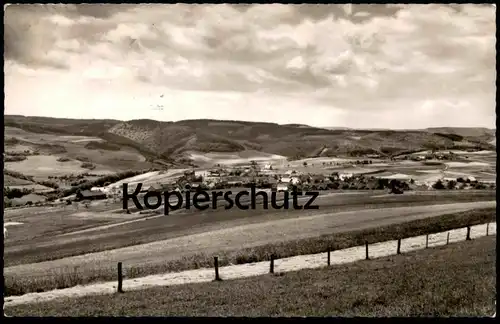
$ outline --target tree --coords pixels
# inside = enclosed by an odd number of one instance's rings
[[[445,188],[445,187],[441,180],[439,180],[435,183],[434,183],[432,187],[435,189],[440,190]]]
[[[336,181],[337,182],[333,182],[331,185],[333,190],[334,189],[338,189],[340,187],[340,183]]]
[[[452,190],[453,188],[454,190],[457,183],[456,181],[452,180],[448,182],[447,185],[447,189]]]
[[[304,161],[303,164],[304,167],[307,167],[307,162]]]

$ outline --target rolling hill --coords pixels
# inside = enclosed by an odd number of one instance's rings
[[[432,128],[421,130],[361,130],[344,128],[328,129],[295,124],[281,125],[273,123],[211,120],[187,120],[175,122],[165,122],[145,119],[128,121],[108,120],[81,120],[38,117],[12,116],[8,115],[4,117],[4,125],[35,133],[89,136],[98,137],[115,146],[128,146],[140,152],[150,161],[158,160],[174,164],[189,162],[190,153],[195,152],[203,153],[216,152],[234,153],[250,150],[270,154],[281,155],[293,159],[324,156],[362,156],[368,154],[396,155],[403,152],[433,149],[458,149],[471,148],[479,150],[494,150],[495,130],[480,128]]]

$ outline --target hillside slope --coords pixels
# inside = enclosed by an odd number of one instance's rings
[[[368,154],[394,155],[402,152],[435,149],[469,148],[488,150],[494,150],[495,130],[480,128],[431,128],[423,130],[406,130],[402,131],[382,130],[328,129],[295,124],[281,125],[271,123],[236,121],[204,120],[187,120],[176,122],[164,122],[145,119],[122,122],[115,120],[80,120],[16,116],[5,116],[5,125],[33,132],[72,135],[80,135],[100,137],[113,144],[132,147],[140,152],[150,160],[159,159],[170,162],[187,160],[190,152],[220,152],[231,153],[251,150],[271,154],[281,155],[294,159],[321,156],[362,156]]]

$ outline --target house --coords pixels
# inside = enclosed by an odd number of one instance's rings
[[[202,189],[202,187],[201,183],[192,183],[190,187],[190,190],[193,191],[197,191]]]
[[[219,177],[220,175],[220,171],[218,170],[209,170],[208,172],[208,176],[213,177]]]
[[[282,177],[280,180],[281,183],[287,183],[285,184],[291,183],[292,179],[293,178],[287,177]]]
[[[265,164],[264,166],[264,170],[272,170],[273,168],[272,169],[272,164]]]
[[[343,173],[339,174],[339,179],[343,181],[347,179],[348,178],[352,178],[353,176],[353,174],[351,173]]]
[[[299,177],[293,176],[295,177],[291,177],[291,179],[290,183],[293,185],[297,185],[301,183],[301,181]]]
[[[77,200],[94,200],[107,199],[106,194],[99,190],[92,191],[90,190],[85,190],[77,192],[76,196]]]
[[[287,183],[278,183],[276,187],[276,190],[279,191],[288,191],[289,189],[289,184]]]

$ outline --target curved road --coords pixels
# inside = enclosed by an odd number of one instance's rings
[[[402,207],[385,208],[318,214],[299,218],[274,220],[255,224],[251,224],[216,230],[138,245],[55,260],[29,264],[25,264],[4,268],[5,274],[27,275],[31,276],[46,275],[59,268],[79,266],[79,271],[90,270],[103,267],[115,268],[117,262],[122,261],[127,267],[136,266],[147,263],[164,263],[169,260],[178,259],[194,254],[203,253],[215,253],[222,250],[232,250],[238,247],[243,248],[261,245],[273,242],[279,242],[328,234],[356,230],[393,224],[480,208],[496,207],[496,201],[482,201],[478,202]]]

